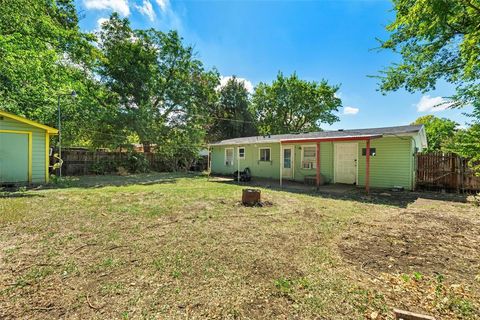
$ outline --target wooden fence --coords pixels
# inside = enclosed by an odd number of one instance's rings
[[[114,163],[120,164],[124,162],[128,159],[128,152],[92,151],[78,148],[80,149],[70,149],[62,150],[62,158],[63,162],[62,169],[62,175],[69,176],[74,176],[95,174],[94,165],[101,161],[110,161]],[[147,160],[149,165],[149,168],[154,171],[172,171],[172,168],[165,163],[165,159],[158,154],[154,153],[143,153]],[[202,157],[195,162],[188,170],[199,171],[206,170],[207,162],[206,158]],[[49,159],[52,166],[55,161],[53,157]]]
[[[480,191],[480,177],[475,174],[468,164],[468,159],[463,158],[455,154],[449,153],[430,153],[426,154],[417,154],[416,159],[417,166],[416,183],[417,188],[433,190],[443,190],[451,192],[473,192]]]

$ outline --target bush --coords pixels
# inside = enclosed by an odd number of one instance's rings
[[[148,172],[149,170],[149,165],[148,161],[143,153],[139,153],[133,152],[128,155],[126,162],[123,166],[131,173],[141,173]]]
[[[93,173],[100,175],[108,174],[109,173],[113,173],[117,171],[117,165],[115,161],[107,159],[100,159],[95,162],[90,169]]]

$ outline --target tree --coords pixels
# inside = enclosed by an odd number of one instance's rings
[[[74,101],[65,97],[62,98],[62,126],[63,140],[69,145],[83,140],[92,120],[96,118],[97,104],[91,93],[101,89],[91,71],[99,52],[92,44],[93,36],[79,31],[78,18],[73,0],[0,0],[0,108],[55,127],[57,123],[57,96],[74,90],[78,92],[78,98]]]
[[[480,20],[480,2],[476,0],[393,0],[396,20],[386,28],[391,34],[389,39],[381,43],[381,48],[400,53],[402,60],[382,72],[380,87],[381,91],[386,92],[404,88],[409,91],[427,91],[434,88],[438,80],[442,79],[456,86],[456,94],[449,99],[453,107],[471,104],[475,107],[475,113],[480,120],[480,34],[479,30]]]
[[[470,159],[469,165],[480,175],[480,123],[475,123],[468,128],[459,130],[452,138],[445,142],[443,149],[447,151],[456,153],[466,158]]]
[[[332,124],[339,119],[334,113],[341,106],[341,100],[334,95],[339,90],[339,86],[330,86],[326,80],[319,82],[311,82],[299,79],[296,74],[286,77],[280,72],[271,85],[260,83],[255,89],[252,102],[252,111],[257,122],[257,127],[261,134],[278,134],[321,130],[320,125],[324,123]]]
[[[250,104],[250,99],[249,94],[243,82],[234,76],[228,80],[226,84],[219,89],[219,99],[213,111],[212,123],[209,129],[208,138],[211,141],[215,141],[233,138],[256,135],[257,131],[249,108]]]
[[[436,151],[441,150],[443,144],[454,135],[456,131],[457,123],[451,120],[444,118],[439,118],[432,115],[427,115],[418,118],[410,124],[415,125],[424,125],[428,142],[428,147],[427,152]]]
[[[183,45],[181,37],[174,31],[164,33],[153,29],[145,30],[132,30],[128,19],[122,19],[116,14],[112,14],[109,20],[103,24],[100,34],[99,47],[104,57],[100,64],[98,71],[107,88],[116,95],[116,113],[103,129],[117,133],[118,138],[127,141],[127,137],[134,135],[145,145],[152,143],[165,145],[172,142],[179,134],[179,130],[183,130],[182,136],[188,133],[190,139],[183,139],[197,145],[201,144],[204,137],[204,126],[207,122],[209,113],[216,98],[215,89],[220,81],[217,71],[205,71],[201,62],[194,57],[193,48]]]

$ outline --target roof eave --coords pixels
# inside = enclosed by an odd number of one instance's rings
[[[291,139],[287,139],[281,140],[281,143],[294,143],[315,142],[321,142],[342,141],[350,141],[367,140],[380,138],[384,135],[379,134],[377,135],[363,135],[355,136],[333,137],[323,137],[307,138]]]
[[[36,122],[25,118],[20,116],[15,115],[5,111],[0,111],[0,116],[3,116],[23,123],[45,130],[47,133],[52,134],[58,134],[58,129],[53,128]]]

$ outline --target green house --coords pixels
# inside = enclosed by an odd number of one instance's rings
[[[415,154],[428,147],[424,127],[420,126],[403,126],[367,129],[328,131],[297,134],[288,134],[237,138],[221,141],[210,145],[211,155],[211,173],[225,175],[231,174],[237,170],[243,170],[248,167],[253,177],[269,178],[279,180],[281,185],[283,180],[306,181],[314,181],[317,185],[332,183],[353,184],[366,187],[367,191],[370,187],[383,188],[402,187],[409,190],[414,190],[416,168]]]
[[[48,182],[49,174],[49,147],[50,136],[58,133],[58,130],[38,123],[16,115],[6,112],[0,110],[0,185],[11,184],[40,184]]]

